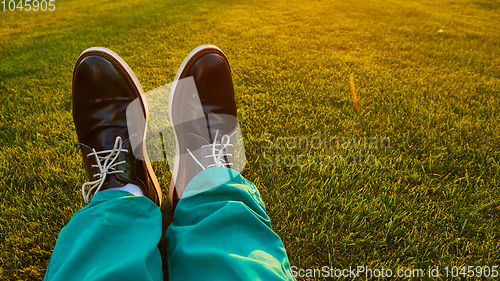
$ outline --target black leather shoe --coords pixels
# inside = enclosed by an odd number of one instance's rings
[[[141,103],[145,121],[147,118],[148,112],[143,90],[137,78],[126,62],[115,53],[108,49],[99,47],[95,47],[86,50],[81,54],[76,63],[73,75],[73,118],[89,181],[82,186],[82,192],[85,202],[88,203],[92,195],[96,192],[116,187],[122,187],[129,183],[139,186],[144,194],[160,207],[161,203],[161,190],[151,165],[148,161],[138,160],[133,154],[131,144],[131,138],[139,138],[141,142],[145,138],[136,134],[130,136],[127,126],[127,118],[126,113],[128,105],[138,98]]]
[[[222,167],[233,168],[233,154],[236,142],[234,138],[238,127],[236,103],[229,62],[225,55],[219,48],[209,45],[204,45],[194,49],[185,59],[178,71],[171,90],[169,105],[169,113],[176,142],[176,150],[169,193],[171,205],[175,207],[182,195],[187,184],[200,172],[211,167]],[[197,93],[191,88],[194,82]]]

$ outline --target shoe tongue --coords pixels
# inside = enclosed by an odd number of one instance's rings
[[[120,136],[124,143],[128,138],[128,132],[125,127],[124,130],[120,128],[102,128],[101,132],[93,134],[93,138],[84,143],[93,148],[98,152],[100,151],[109,150],[113,149],[117,137]]]
[[[226,114],[207,114],[206,117],[208,131],[210,142],[213,142],[213,138],[215,138],[215,135],[218,134],[218,139],[224,135],[228,135],[232,133],[236,129],[238,122],[237,118],[235,116]]]
[[[107,162],[111,165],[121,162],[123,162],[122,164],[114,166],[114,170],[120,170],[125,172],[118,174],[107,174],[101,190],[105,190],[109,187],[116,187],[125,185],[127,183],[133,183],[137,185],[141,185],[133,176],[131,172],[134,164],[134,157],[131,151],[130,140],[122,140],[121,151],[119,151],[117,157],[113,163]],[[110,157],[108,161],[110,161],[115,157],[109,150],[111,150],[115,147],[116,138],[115,138],[112,145],[108,148],[99,150],[94,147],[91,147],[85,144],[79,144],[83,154],[84,162],[88,177],[90,182],[96,180],[94,176],[102,171],[96,166],[99,161],[101,165],[105,165],[105,160],[100,160],[101,157]],[[93,154],[94,150],[98,155],[99,159]],[[98,153],[106,150],[110,152],[106,153]],[[118,144],[117,149],[120,148]]]
[[[226,142],[222,143],[222,137],[224,136],[218,133],[217,138],[212,141],[214,142],[209,142],[202,140],[205,144],[199,147],[193,154],[206,169],[209,165],[212,166],[222,160],[222,162],[230,162],[230,159],[226,156],[229,152],[230,146],[223,147]],[[219,153],[222,148],[223,150],[222,155],[219,160]],[[231,141],[228,143],[231,144]],[[215,137],[215,132],[214,135]]]
[[[201,159],[198,159],[202,165],[206,168],[210,165],[216,164],[216,163],[213,158],[212,147],[213,146],[208,147],[202,147],[199,154]],[[206,156],[210,156],[211,157],[206,157]],[[218,153],[217,151],[216,154]]]
[[[188,149],[195,150],[199,146],[213,143],[215,140],[216,134],[219,141],[223,135],[230,135],[236,130],[238,122],[235,116],[222,114],[209,114],[202,117],[190,120],[186,122],[174,125],[176,131],[182,132],[188,136],[187,145]]]

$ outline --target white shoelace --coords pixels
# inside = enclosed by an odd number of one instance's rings
[[[206,147],[211,147],[211,154],[204,156],[204,158],[208,158],[213,157],[214,164],[207,165],[205,168],[192,153],[188,148],[187,150],[188,152],[199,166],[204,170],[211,167],[228,167],[234,164],[224,160],[225,155],[231,157],[233,154],[226,153],[225,150],[226,147],[231,147],[234,145],[230,144],[230,135],[222,135],[220,144],[217,141],[217,139],[219,132],[217,129],[214,139],[214,143],[201,146],[201,150]]]
[[[82,193],[85,203],[88,204],[91,196],[100,190],[105,180],[107,175],[112,174],[121,173],[125,172],[121,170],[116,170],[116,166],[125,163],[125,161],[115,162],[121,152],[128,152],[128,149],[122,149],[122,140],[120,136],[118,136],[115,141],[114,146],[112,150],[107,150],[96,152],[94,148],[93,151],[86,156],[89,157],[93,155],[96,159],[97,165],[92,165],[92,167],[99,167],[99,172],[93,175],[94,178],[98,177],[98,179],[94,181],[84,183],[82,186]],[[85,190],[87,186],[91,186],[86,192]],[[103,154],[109,154],[105,156],[99,156]],[[103,164],[100,163],[104,160]]]

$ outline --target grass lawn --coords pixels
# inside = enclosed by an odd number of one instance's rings
[[[359,265],[371,268],[424,269],[440,266],[442,279],[445,266],[500,266],[500,110],[500,4],[499,0],[407,1],[403,0],[225,1],[148,1],[142,0],[98,1],[56,0],[54,12],[0,11],[0,280],[42,280],[59,232],[75,212],[84,206],[80,190],[86,179],[71,115],[71,80],[74,63],[83,49],[94,46],[108,47],[124,58],[135,72],[146,91],[171,82],[181,62],[191,49],[202,44],[215,44],[225,51],[232,65],[240,122],[246,145],[247,165],[243,175],[260,189],[275,231],[282,238],[292,265],[302,269],[329,266],[341,269]],[[161,185],[168,189],[171,174],[165,161],[154,164]],[[166,188],[164,194],[164,231],[173,218]]]

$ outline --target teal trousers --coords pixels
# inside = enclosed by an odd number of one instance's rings
[[[270,221],[258,191],[255,186],[233,170],[219,167],[208,169],[197,175],[188,185],[176,208],[173,220],[166,233],[167,247],[169,280],[185,281],[204,280],[293,280],[288,259],[281,240],[272,230]],[[144,196],[135,196],[124,190],[107,190],[95,194],[89,204],[74,214],[69,223],[61,230],[45,275],[45,280],[117,280],[122,281],[135,280],[163,280],[162,263],[158,247],[161,236],[161,211],[154,203]]]

